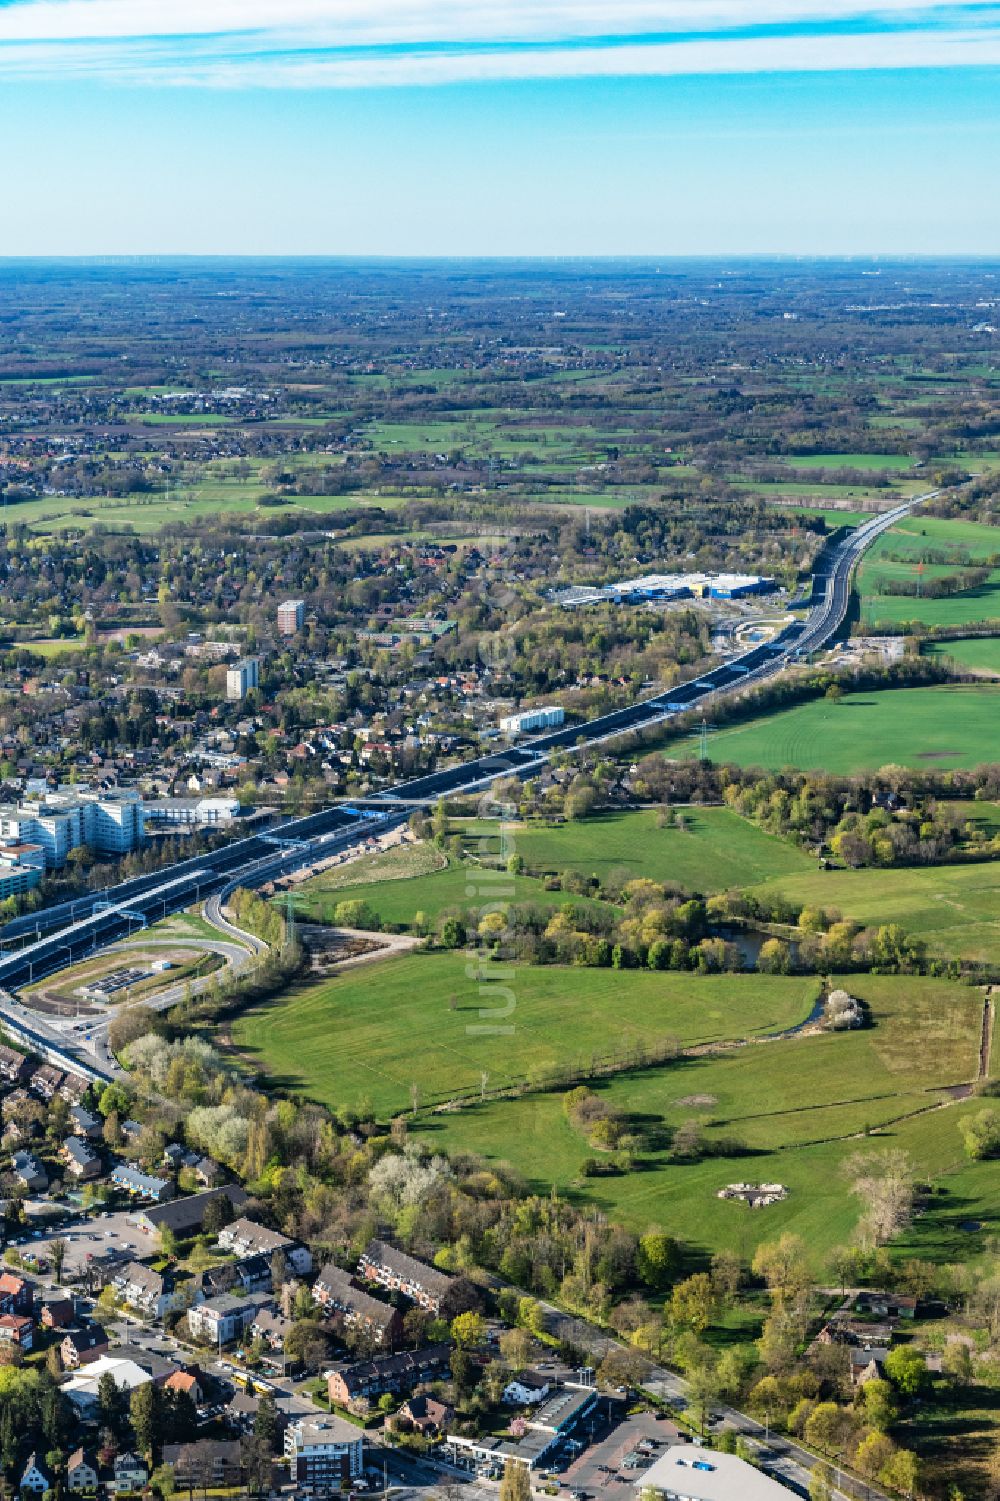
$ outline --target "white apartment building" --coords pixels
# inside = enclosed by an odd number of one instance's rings
[[[313,1418],[306,1418],[285,1430],[284,1451],[290,1462],[290,1473],[298,1491],[314,1495],[340,1494],[344,1482],[363,1474],[363,1449],[362,1430],[335,1416]]]
[[[0,844],[11,846],[38,846],[43,851],[45,869],[59,869],[73,849],[85,846],[101,854],[125,854],[142,846],[145,834],[144,806],[140,795],[132,790],[99,793],[85,789],[69,788],[48,794],[37,801],[29,800],[16,805],[0,805]]]
[[[499,727],[502,733],[511,736],[524,733],[532,730],[560,726],[565,720],[565,710],[555,705],[526,711],[501,719]]]
[[[244,658],[227,670],[227,700],[232,701],[239,701],[251,691],[257,688],[259,683],[259,661],[255,658]]]

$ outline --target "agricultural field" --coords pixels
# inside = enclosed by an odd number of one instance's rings
[[[712,760],[774,770],[789,767],[846,774],[891,764],[940,768],[969,768],[997,759],[997,727],[1000,722],[1000,689],[991,686],[937,685],[930,687],[890,690],[845,696],[839,703],[818,700],[717,731],[710,737],[709,752]],[[680,760],[698,755],[699,746],[696,737],[669,742],[665,753]]]
[[[409,1108],[411,1083],[416,1082],[424,1105],[479,1092],[484,1071],[492,1089],[513,1086],[568,1068],[585,1075],[600,1058],[626,1061],[637,1047],[652,1049],[672,1038],[686,1045],[781,1032],[806,1020],[815,1004],[819,983],[811,977],[719,976],[522,966],[498,968],[494,979],[485,961],[480,982],[466,952],[409,955],[387,960],[296,991],[243,1013],[233,1024],[233,1045],[280,1086],[334,1106],[368,1101],[383,1118]]]
[[[582,1165],[594,1151],[567,1122],[558,1093],[537,1093],[513,1100],[477,1102],[445,1115],[423,1116],[419,1127],[430,1142],[512,1163],[540,1193],[555,1186],[638,1230],[651,1223],[671,1225],[698,1250],[727,1246],[749,1259],[757,1243],[788,1230],[802,1236],[817,1259],[849,1239],[860,1207],[847,1192],[842,1165],[864,1147],[901,1146],[936,1180],[930,1213],[911,1233],[927,1255],[952,1255],[961,1241],[966,1256],[977,1254],[1000,1219],[988,1164],[968,1165],[955,1122],[968,1106],[951,1102],[951,1089],[976,1075],[983,1002],[981,992],[930,980],[858,976],[844,982],[871,1006],[872,1027],[857,1033],[805,1035],[622,1074],[593,1088],[648,1140],[639,1170],[617,1177],[583,1178]],[[789,1188],[788,1200],[757,1213],[717,1198],[719,1187],[741,1180],[781,1182]],[[693,1162],[671,1160],[670,1140],[675,1127],[695,1119],[718,1153]],[[955,1220],[959,1213],[978,1227],[964,1232]]]
[[[876,454],[864,452],[848,453],[795,454],[785,456],[784,461],[788,466],[801,469],[849,469],[874,471],[895,470],[902,472],[913,470],[915,462],[911,456],[888,453]]]
[[[612,873],[673,882],[686,889],[709,892],[814,870],[817,862],[788,842],[769,834],[727,808],[688,807],[678,811],[676,826],[660,828],[658,814],[650,811],[596,815],[574,823],[555,826],[504,824],[504,854],[520,854],[530,872],[545,873],[566,870],[588,877],[596,874],[603,884]],[[497,824],[455,821],[452,826],[461,832],[467,851],[484,859],[498,856],[500,837]]]
[[[861,617],[866,627],[919,621],[928,626],[969,624],[1000,617],[1000,568],[994,568],[985,584],[940,598],[884,593],[884,585],[892,580],[917,579],[917,566],[923,562],[922,580],[927,581],[959,571],[964,566],[988,561],[1000,553],[1000,533],[995,528],[971,522],[922,516],[918,513],[901,521],[874,544],[859,568],[856,585],[861,603]],[[928,553],[952,560],[944,562],[923,561]]]

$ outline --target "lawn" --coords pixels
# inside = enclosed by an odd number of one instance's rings
[[[728,1246],[749,1258],[756,1244],[788,1229],[803,1236],[817,1256],[849,1238],[858,1211],[841,1174],[842,1163],[857,1150],[884,1144],[879,1135],[865,1142],[863,1132],[886,1131],[885,1145],[903,1145],[927,1174],[956,1173],[963,1177],[962,1199],[975,1198],[978,1219],[996,1222],[1000,1208],[990,1191],[989,1168],[966,1167],[955,1122],[967,1105],[935,1110],[946,1098],[944,1087],[969,1078],[975,1072],[982,1008],[981,993],[938,981],[856,976],[845,983],[870,1003],[874,1025],[861,1033],[797,1037],[621,1075],[597,1086],[603,1097],[629,1115],[648,1140],[641,1168],[625,1176],[593,1180],[581,1176],[582,1163],[594,1153],[566,1121],[558,1094],[537,1093],[514,1100],[492,1101],[421,1120],[420,1133],[452,1150],[465,1150],[512,1163],[540,1193],[555,1186],[638,1230],[657,1222],[702,1249]],[[717,1190],[730,1181],[781,1181],[791,1190],[787,1201],[758,1214],[717,1198]],[[692,1117],[701,1121],[707,1138],[724,1152],[690,1164],[671,1161],[668,1149],[672,1128]],[[929,1254],[941,1254],[951,1244],[955,1198],[934,1195],[935,1215],[919,1228]]]
[[[874,870],[818,872],[764,883],[763,891],[779,891],[798,902],[836,908],[844,915],[865,924],[899,923],[909,932],[924,939],[938,954],[1000,963],[1000,862],[959,865],[896,869],[890,872]],[[978,804],[969,806],[973,816]]]
[[[900,689],[846,696],[838,705],[821,699],[713,733],[708,750],[713,761],[759,766],[772,770],[790,767],[846,774],[891,764],[939,768],[971,767],[997,759],[1000,716],[1000,689],[990,686],[941,685],[925,688]],[[667,755],[687,759],[698,754],[698,740],[691,738],[668,743]]]
[[[807,1018],[817,997],[817,980],[807,977],[719,976],[483,964],[481,982],[475,962],[464,952],[413,954],[360,967],[246,1011],[233,1026],[233,1043],[270,1074],[278,1087],[295,1090],[332,1106],[370,1102],[382,1118],[409,1108],[411,1083],[416,1082],[425,1105],[478,1091],[484,1070],[493,1089],[541,1078],[554,1067],[570,1065],[583,1074],[596,1058],[614,1055],[624,1063],[638,1045],[651,1048],[673,1038],[685,1045],[778,1032]]]
[[[950,662],[959,670],[986,677],[1000,676],[1000,638],[973,638],[923,643],[923,654]]]
[[[562,825],[505,824],[505,851],[522,855],[527,870],[537,873],[570,870],[605,881],[613,872],[674,882],[686,889],[709,892],[815,869],[815,861],[790,843],[765,832],[729,809],[689,807],[676,811],[684,826],[660,828],[655,811],[604,814]],[[460,821],[453,826],[463,831],[467,848],[486,856],[497,852],[497,825]]]

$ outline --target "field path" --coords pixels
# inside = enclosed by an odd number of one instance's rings
[[[982,1036],[979,1060],[978,1079],[983,1080],[987,1079],[990,1073],[991,1051],[994,1012],[993,995],[993,988],[989,987],[987,991],[984,1003]]]

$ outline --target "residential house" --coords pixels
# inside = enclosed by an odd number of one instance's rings
[[[503,1401],[508,1404],[520,1406],[536,1405],[547,1398],[552,1388],[548,1378],[535,1371],[523,1371],[513,1378],[505,1387],[503,1393]]]
[[[428,1395],[418,1395],[410,1398],[402,1404],[393,1420],[393,1428],[401,1424],[425,1436],[435,1436],[445,1433],[454,1417],[454,1408]]]
[[[68,1457],[66,1469],[66,1486],[69,1491],[76,1494],[93,1494],[97,1491],[98,1477],[97,1458],[89,1451],[80,1446]]]
[[[162,1204],[174,1198],[176,1190],[172,1180],[158,1175],[150,1175],[125,1165],[119,1165],[113,1171],[110,1178],[112,1185],[122,1190],[134,1198],[148,1201],[155,1205]]]
[[[5,1271],[0,1274],[0,1313],[32,1314],[34,1305],[34,1285],[25,1278],[9,1271]]]
[[[358,1270],[362,1277],[392,1291],[398,1291],[435,1315],[440,1312],[443,1299],[453,1279],[448,1275],[380,1240],[372,1240],[360,1258]]]
[[[229,1199],[231,1207],[238,1212],[247,1202],[247,1194],[236,1185],[228,1184],[203,1192],[176,1199],[172,1202],[155,1204],[140,1211],[136,1217],[138,1224],[150,1233],[159,1234],[166,1230],[179,1237],[186,1237],[198,1233],[202,1228],[206,1207],[212,1202],[223,1196]]]
[[[113,1462],[113,1479],[109,1487],[116,1495],[124,1493],[142,1491],[147,1484],[149,1477],[148,1466],[142,1457],[132,1452],[116,1456]]]
[[[223,1248],[234,1252],[239,1256],[262,1255],[273,1256],[275,1252],[281,1252],[284,1256],[289,1269],[300,1275],[307,1275],[312,1269],[312,1255],[306,1247],[279,1232],[246,1218],[240,1218],[223,1228],[218,1235],[218,1244]]]
[[[199,1158],[194,1167],[195,1179],[205,1188],[212,1188],[218,1185],[224,1178],[224,1171],[220,1165],[210,1157],[204,1156]]]
[[[856,1387],[861,1386],[874,1379],[881,1379],[884,1374],[884,1364],[889,1351],[884,1347],[863,1346],[850,1348],[850,1374],[852,1385]]]
[[[42,1192],[47,1189],[49,1180],[44,1167],[38,1157],[28,1150],[19,1150],[12,1155],[12,1168],[15,1175],[24,1187],[30,1192]]]
[[[93,1141],[100,1141],[103,1136],[103,1124],[99,1116],[79,1105],[70,1108],[69,1116],[74,1133]]]
[[[65,1076],[64,1071],[50,1064],[42,1064],[34,1070],[29,1079],[29,1088],[40,1098],[49,1102],[59,1090]]]
[[[164,1166],[176,1172],[184,1167],[193,1167],[199,1159],[197,1152],[179,1143],[169,1143],[164,1150],[163,1157]]]
[[[0,1314],[0,1343],[6,1346],[13,1346],[22,1351],[30,1351],[33,1346],[34,1321],[32,1317],[27,1315]]]
[[[174,1301],[174,1283],[171,1275],[158,1272],[140,1262],[133,1261],[122,1266],[111,1279],[111,1284],[120,1299],[130,1307],[151,1317],[161,1318]]]
[[[238,1429],[249,1436],[253,1431],[260,1404],[260,1398],[238,1390],[226,1406],[226,1419],[230,1426]],[[279,1408],[279,1416],[284,1417]]]
[[[188,1328],[194,1338],[209,1341],[217,1346],[231,1343],[254,1323],[260,1308],[260,1300],[256,1298],[240,1298],[231,1294],[223,1294],[189,1309],[187,1316]]]
[[[348,1274],[332,1263],[322,1268],[313,1286],[313,1298],[329,1315],[350,1327],[360,1327],[376,1344],[392,1348],[401,1341],[402,1323],[398,1310],[360,1290]]]
[[[101,1157],[89,1140],[83,1137],[74,1135],[66,1138],[60,1149],[60,1155],[66,1164],[68,1173],[78,1181],[87,1181],[101,1176],[103,1169]]]
[[[46,1299],[43,1303],[40,1316],[40,1321],[43,1327],[50,1330],[61,1329],[67,1329],[74,1323],[75,1315],[75,1308],[72,1298],[56,1296]]]
[[[59,1347],[61,1362],[65,1370],[74,1370],[97,1359],[108,1352],[109,1342],[107,1334],[99,1324],[86,1324],[78,1328],[67,1331]]]
[[[6,1083],[16,1085],[21,1083],[31,1072],[31,1066],[25,1056],[6,1046],[0,1046],[0,1079]]]
[[[447,1376],[449,1372],[451,1345],[443,1342],[420,1349],[339,1364],[329,1371],[327,1378],[328,1397],[331,1403],[345,1407],[360,1406],[376,1400],[386,1393],[410,1392],[419,1385]]]
[[[340,1492],[345,1483],[363,1474],[363,1444],[361,1432],[356,1426],[334,1416],[303,1419],[287,1427],[284,1437],[284,1451],[290,1462],[291,1477],[298,1491],[314,1495],[325,1495]]]
[[[295,1322],[276,1309],[265,1307],[260,1309],[251,1327],[252,1339],[259,1340],[273,1352],[283,1352],[285,1341]]]
[[[204,1393],[199,1376],[192,1371],[178,1370],[167,1378],[164,1384],[164,1389],[176,1392],[183,1392],[190,1396],[197,1406],[204,1402]]]
[[[89,1089],[89,1081],[78,1075],[70,1073],[65,1076],[59,1087],[59,1094],[71,1107],[79,1106]]]
[[[30,1491],[38,1495],[54,1488],[55,1484],[54,1476],[42,1458],[38,1456],[33,1452],[28,1458],[20,1480],[20,1491]]]
[[[272,1269],[269,1257],[261,1255],[223,1263],[207,1268],[191,1280],[205,1299],[229,1292],[245,1295],[263,1292],[270,1292],[272,1288]]]
[[[243,1472],[242,1446],[239,1440],[202,1439],[187,1443],[163,1445],[163,1464],[173,1467],[177,1487],[189,1490],[240,1486]]]

